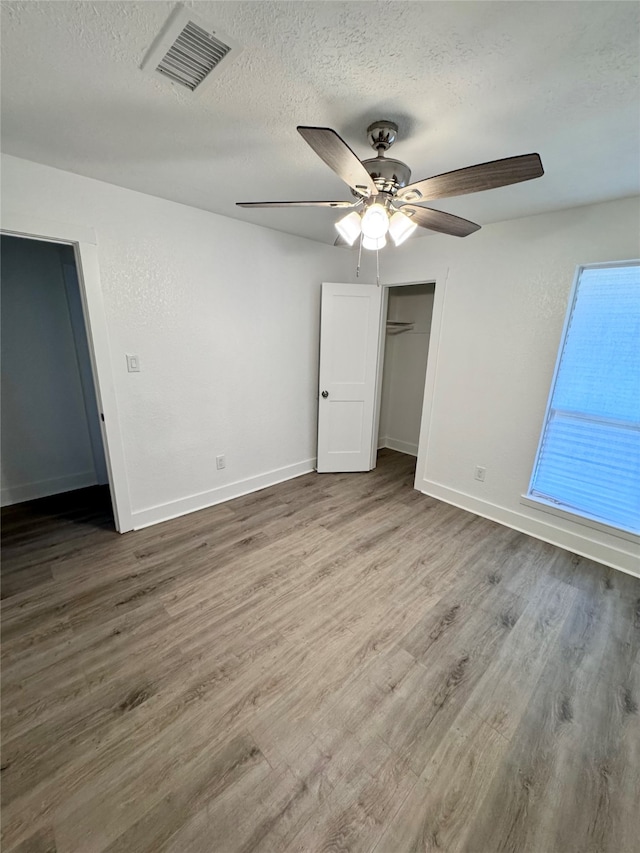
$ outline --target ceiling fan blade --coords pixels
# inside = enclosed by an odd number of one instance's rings
[[[411,202],[437,199],[477,192],[500,187],[540,177],[544,174],[540,156],[535,153],[492,161],[460,169],[429,178],[410,184],[399,190],[397,197]]]
[[[360,202],[338,201],[278,201],[276,202],[242,202],[236,203],[236,206],[247,208],[266,208],[289,207],[313,207],[336,208],[341,209],[354,207]]]
[[[464,219],[444,212],[418,206],[404,205],[400,208],[402,213],[408,216],[412,221],[424,228],[458,237],[464,237],[480,229],[481,226]]]
[[[361,195],[366,196],[377,194],[378,190],[373,180],[357,156],[337,133],[330,128],[298,126],[297,130],[309,145],[328,166],[349,186]]]

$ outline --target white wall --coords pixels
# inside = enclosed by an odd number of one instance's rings
[[[571,285],[577,264],[634,258],[639,256],[640,210],[637,199],[628,199],[490,225],[463,240],[437,235],[418,240],[391,256],[386,280],[399,282],[429,279],[432,269],[447,270],[443,313],[440,321],[434,399],[426,398],[416,484],[422,491],[608,564],[640,575],[640,548],[637,543],[520,504],[520,495],[526,493],[543,419]],[[487,467],[485,483],[473,479],[475,465]]]
[[[68,299],[63,274],[64,248],[53,244],[3,236],[1,289],[2,309],[2,442],[1,487],[2,506],[95,484],[98,480],[91,443]]]
[[[414,325],[403,332],[387,332],[384,362],[379,439],[379,446],[392,448],[401,452],[417,455],[433,302],[433,284],[423,284],[410,286],[389,288],[387,321],[410,322]]]
[[[316,440],[319,298],[321,280],[351,280],[351,253],[11,157],[2,157],[3,208],[95,229],[134,526],[161,520],[313,468]],[[139,354],[141,373],[127,373],[125,354]],[[216,471],[215,456],[226,454],[226,469]]]

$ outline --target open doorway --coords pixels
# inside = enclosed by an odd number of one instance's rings
[[[387,286],[382,319],[379,380],[380,384],[377,451],[377,463],[399,480],[415,486],[417,464],[422,428],[429,353],[436,287],[434,282]],[[427,430],[422,433],[424,439]]]
[[[424,283],[390,287],[388,296],[380,410],[378,449],[387,448],[417,457],[418,450],[435,290],[435,284]]]
[[[60,513],[114,528],[107,462],[103,443],[98,400],[94,382],[74,247],[54,242],[3,235],[1,239],[2,287],[2,446],[1,495],[3,508],[29,505],[30,515]],[[17,513],[15,509],[2,514],[8,517]]]
[[[113,521],[118,532],[123,533],[133,529],[133,522],[123,441],[117,402],[107,321],[102,292],[96,235],[93,229],[84,225],[43,220],[29,212],[15,210],[2,206],[1,233],[8,236],[67,246],[72,250],[78,282],[95,391],[100,415],[100,427],[109,484]]]

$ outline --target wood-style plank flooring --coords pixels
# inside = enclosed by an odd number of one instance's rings
[[[412,488],[414,459],[384,450],[374,473],[308,476],[145,530],[120,536],[113,531],[99,489],[26,504],[4,511],[2,694],[2,849],[7,853],[304,853],[309,851],[523,853],[634,853],[640,849],[640,581],[417,493]]]

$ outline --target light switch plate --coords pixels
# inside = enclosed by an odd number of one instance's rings
[[[140,372],[140,361],[138,355],[127,355],[126,358],[127,362],[127,366],[128,372]]]

